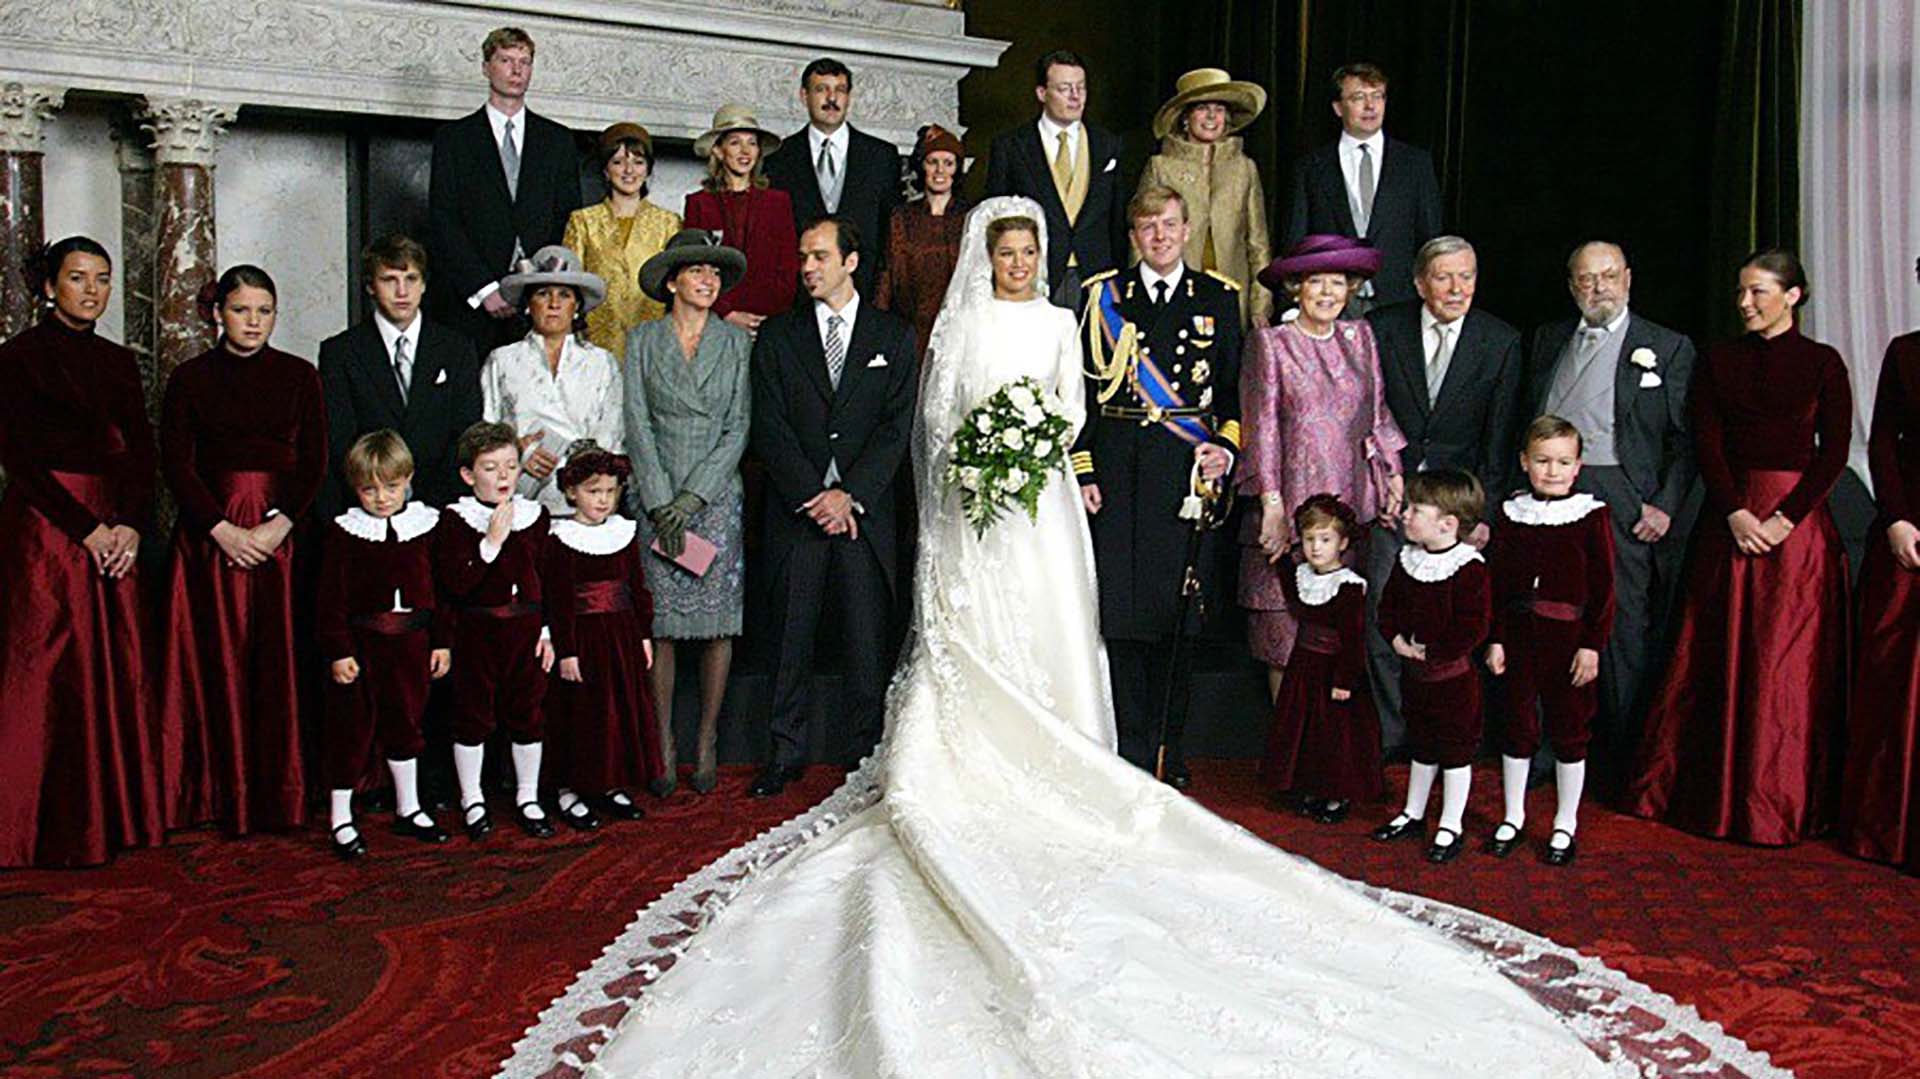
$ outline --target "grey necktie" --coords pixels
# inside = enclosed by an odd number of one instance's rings
[[[407,375],[409,341],[403,334],[396,338],[392,362],[392,369],[403,404],[407,401],[409,393],[409,381]]]
[[[836,212],[840,195],[840,177],[832,151],[832,142],[823,140],[816,168],[817,176],[825,205],[829,212]]]
[[[508,118],[505,122],[499,149],[500,161],[511,198],[517,198],[517,186],[520,167],[520,154],[513,137],[513,120]]]
[[[830,383],[837,391],[844,371],[846,347],[840,331],[845,322],[841,315],[835,314],[829,316],[824,347]]]
[[[1368,143],[1360,143],[1358,148],[1360,156],[1357,172],[1358,184],[1358,204],[1355,220],[1358,237],[1365,238],[1370,224],[1371,212],[1376,190],[1375,167]]]
[[[1433,353],[1427,364],[1427,377],[1429,404],[1435,403],[1442,387],[1446,370],[1447,356],[1450,335],[1448,326],[1441,323],[1434,323],[1433,330],[1435,341]]]

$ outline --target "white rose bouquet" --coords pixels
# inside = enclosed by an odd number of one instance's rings
[[[1028,377],[1004,385],[969,413],[955,435],[944,479],[948,488],[959,492],[964,515],[980,536],[1014,504],[1022,506],[1031,520],[1037,517],[1039,497],[1054,473],[1064,468],[1065,437],[1070,425],[1035,379]]]

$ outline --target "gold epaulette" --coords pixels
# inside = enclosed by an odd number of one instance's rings
[[[1231,290],[1238,291],[1242,288],[1241,283],[1215,270],[1209,269],[1201,271],[1206,275],[1218,281]]]
[[[1083,279],[1082,283],[1083,291],[1088,287],[1107,279],[1116,275],[1120,272],[1117,268],[1101,272]]]
[[[1238,420],[1227,420],[1220,428],[1217,434],[1220,439],[1229,443],[1237,450],[1241,447],[1241,428]]]
[[[1079,451],[1070,454],[1070,463],[1075,477],[1090,474],[1094,469],[1091,451]]]

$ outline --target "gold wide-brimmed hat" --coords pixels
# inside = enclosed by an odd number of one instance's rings
[[[1226,70],[1215,68],[1202,68],[1185,73],[1176,80],[1176,93],[1160,109],[1154,118],[1153,129],[1155,138],[1163,138],[1175,130],[1185,109],[1195,103],[1216,101],[1225,104],[1229,110],[1228,133],[1235,133],[1247,126],[1263,111],[1267,100],[1266,90],[1254,83],[1233,80]]]
[[[781,137],[761,125],[750,106],[731,103],[721,106],[715,113],[709,130],[695,140],[693,148],[696,157],[704,159],[709,155],[714,144],[730,132],[743,130],[754,132],[758,137],[763,157],[771,153],[780,145]]]

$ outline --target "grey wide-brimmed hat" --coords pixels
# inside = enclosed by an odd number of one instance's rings
[[[747,263],[744,254],[736,249],[721,244],[706,230],[686,227],[669,239],[663,249],[648,259],[639,271],[638,283],[643,293],[662,304],[669,300],[668,284],[679,269],[691,265],[712,265],[720,271],[722,292],[732,288],[746,272]]]
[[[729,103],[721,106],[714,115],[710,129],[696,138],[692,148],[696,157],[704,160],[708,157],[714,144],[727,134],[734,131],[751,131],[757,135],[762,157],[772,153],[781,143],[781,137],[760,124],[752,108],[746,105]]]
[[[499,286],[500,297],[511,306],[518,308],[527,292],[548,285],[573,286],[580,292],[582,313],[595,308],[605,299],[607,287],[603,277],[583,270],[580,257],[564,245],[548,245],[537,250],[531,259],[522,260],[515,272],[501,279]]]

